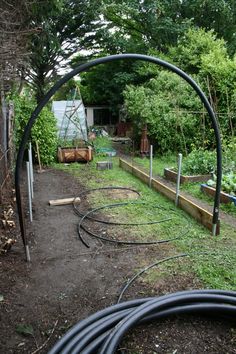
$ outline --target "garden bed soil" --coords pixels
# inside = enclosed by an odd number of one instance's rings
[[[236,204],[236,197],[230,195],[225,193],[226,192],[221,192],[220,195],[220,203],[228,204],[233,202],[235,206]],[[205,184],[202,184],[201,187],[201,191],[206,194],[213,197],[215,196],[215,188],[209,186]]]
[[[78,240],[76,231],[78,220],[71,206],[49,206],[47,200],[75,196],[84,189],[82,185],[70,175],[61,171],[47,170],[43,173],[35,175],[35,192],[33,218],[33,223],[26,225],[30,243],[31,263],[26,263],[24,259],[24,252],[17,228],[14,235],[18,237],[18,241],[10,252],[0,258],[0,274],[1,278],[0,289],[1,298],[0,305],[0,352],[17,354],[26,353],[46,353],[63,334],[74,324],[98,310],[115,303],[120,290],[124,284],[136,271],[144,266],[175,252],[171,244],[147,247],[123,247],[113,246],[90,239],[90,249],[85,248]],[[178,317],[169,320],[138,328],[122,343],[123,352],[139,354],[168,353],[226,353],[231,354],[236,353],[235,348],[236,330],[232,323],[207,320],[203,318],[187,317]],[[144,282],[140,279],[135,282],[127,292],[125,299],[157,295],[185,289],[201,288],[202,284],[195,278],[194,274],[181,275],[174,271],[168,278],[158,280],[152,284]],[[17,333],[16,328],[18,324],[32,326],[34,335],[24,335]],[[90,206],[85,202],[85,209]]]
[[[208,174],[204,175],[180,175],[180,183],[182,184],[186,183],[201,182],[205,182],[211,178],[212,176],[211,174]],[[176,173],[173,169],[167,168],[165,168],[164,171],[164,177],[168,180],[176,183],[177,179],[177,171]]]

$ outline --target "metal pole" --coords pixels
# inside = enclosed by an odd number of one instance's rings
[[[34,198],[33,183],[34,181],[33,172],[32,155],[32,147],[30,142],[29,145],[28,154],[29,164],[30,180],[31,196],[32,200]]]
[[[38,160],[39,166],[39,171],[42,172],[42,168],[40,155],[38,142],[36,139],[36,147]]]
[[[31,197],[32,199],[31,192],[31,186],[30,169],[30,165],[28,161],[26,162],[27,172],[27,181],[28,193],[29,209],[30,222],[32,222],[33,218],[32,217],[32,201]]]
[[[176,191],[175,205],[178,206],[179,191],[180,189],[180,177],[181,173],[182,161],[182,154],[180,154],[182,153],[178,154],[178,169],[177,176]]]
[[[32,179],[33,183],[34,182],[33,167],[32,151],[32,145],[30,141],[29,145],[30,157],[29,163],[30,161],[30,168]]]
[[[149,174],[149,187],[151,188],[152,179],[153,171],[153,145],[150,145],[150,159]]]

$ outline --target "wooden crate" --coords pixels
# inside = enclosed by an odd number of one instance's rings
[[[93,156],[93,152],[91,147],[82,147],[84,148],[72,147],[69,148],[65,147],[58,147],[57,158],[58,156],[58,161],[63,163],[78,162],[87,162],[92,160]]]

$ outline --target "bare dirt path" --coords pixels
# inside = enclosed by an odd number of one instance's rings
[[[116,302],[117,296],[124,282],[141,267],[163,257],[172,250],[172,245],[167,245],[124,249],[108,244],[103,245],[94,240],[90,240],[91,247],[89,250],[78,241],[76,229],[78,218],[73,211],[72,206],[53,207],[48,205],[48,200],[53,199],[74,196],[83,190],[83,186],[70,175],[64,172],[55,170],[48,170],[41,174],[36,174],[33,224],[27,226],[30,237],[30,248],[32,261],[28,265],[24,260],[24,256],[20,240],[10,253],[0,259],[0,294],[4,297],[0,304],[0,353],[46,353],[63,333],[79,320],[98,310]],[[158,325],[137,330],[136,334],[126,343],[124,353],[143,353],[147,354],[155,352],[162,353],[235,353],[233,339],[235,334],[232,330],[231,324],[212,323],[208,321],[178,318],[174,321],[166,321]],[[201,287],[200,282],[191,274],[183,278],[175,274],[169,279],[162,280],[150,287],[140,281],[134,285],[128,293],[129,298],[161,294],[182,289],[197,288]],[[33,335],[23,336],[15,331],[18,324],[30,326],[34,329]],[[36,350],[47,341],[41,350]]]

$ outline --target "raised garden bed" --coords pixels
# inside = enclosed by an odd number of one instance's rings
[[[87,162],[92,160],[93,156],[93,152],[91,147],[85,147],[81,148],[75,147],[58,147],[57,158],[58,156],[58,161],[62,163],[79,162]]]
[[[209,212],[185,197],[180,194],[178,200],[178,206],[192,216],[193,218],[212,231],[212,223],[213,215]],[[119,158],[119,165],[121,168],[137,177],[145,183],[149,184],[150,179],[148,174],[140,170],[139,169],[123,159]],[[151,183],[151,187],[155,190],[169,199],[175,202],[176,195],[176,191],[167,186],[160,181],[156,180],[157,179],[152,178]],[[218,220],[216,232],[217,236],[220,232],[220,221]]]
[[[236,197],[230,195],[225,193],[226,192],[221,192],[220,195],[220,202],[226,204],[231,203],[233,202],[236,207]],[[215,196],[215,188],[209,186],[205,184],[201,184],[201,191],[206,194],[213,197]]]
[[[211,174],[208,174],[204,175],[193,175],[195,176],[181,175],[180,178],[180,183],[182,184],[192,182],[204,182],[208,180],[212,177]],[[168,180],[174,182],[178,181],[177,180],[177,174],[174,170],[169,168],[165,168],[164,171],[164,177]]]

